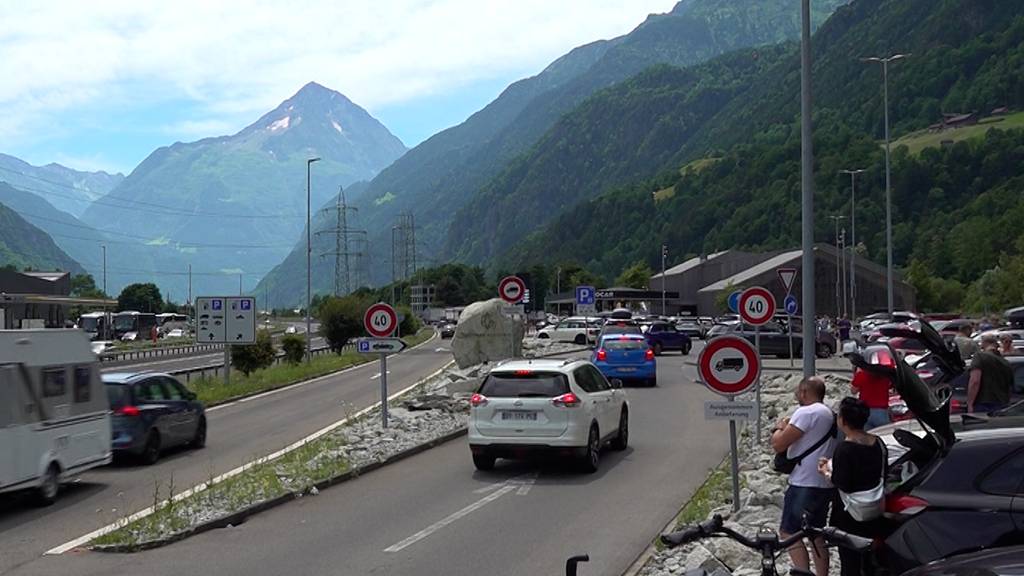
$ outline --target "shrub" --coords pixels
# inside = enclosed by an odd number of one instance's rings
[[[233,367],[242,372],[247,376],[259,369],[267,368],[273,364],[276,352],[269,332],[265,330],[259,330],[256,336],[256,343],[249,345],[231,345],[231,363]]]
[[[350,339],[360,336],[364,332],[363,323],[363,317],[371,302],[359,297],[350,295],[345,297],[335,298],[327,298],[321,303],[319,311],[320,332],[324,337],[332,351],[339,354]]]
[[[404,315],[404,319],[400,322],[399,331],[401,336],[411,336],[418,332],[422,325],[419,319],[412,312],[410,308],[405,306],[397,306],[396,311],[400,317]]]
[[[306,350],[305,337],[295,334],[286,334],[282,339],[281,346],[284,353],[284,358],[287,363],[294,365],[301,363],[304,357]]]

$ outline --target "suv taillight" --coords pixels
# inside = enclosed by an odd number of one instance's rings
[[[140,415],[140,411],[138,407],[134,406],[124,406],[114,411],[116,415],[132,417],[136,417]]]
[[[904,494],[902,495],[892,495],[886,499],[886,513],[908,516],[915,515],[925,510],[928,505],[927,500]]]
[[[603,349],[598,349],[596,353],[596,357],[598,361],[606,361],[607,359],[607,354],[606,350],[602,348]]]
[[[483,395],[478,393],[474,393],[470,399],[470,405],[475,408],[483,406],[488,403],[488,399]]]
[[[554,406],[570,408],[579,406],[581,403],[580,399],[575,394],[571,392],[551,399]]]
[[[655,355],[653,349],[647,349],[646,354],[645,352],[645,357],[647,361],[652,361],[655,359]]]

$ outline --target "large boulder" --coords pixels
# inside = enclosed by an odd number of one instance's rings
[[[460,369],[475,365],[520,356],[526,328],[521,320],[505,316],[502,311],[507,306],[501,299],[494,299],[474,303],[464,309],[459,319],[451,346],[454,358]]]

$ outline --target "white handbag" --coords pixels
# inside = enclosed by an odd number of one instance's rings
[[[887,452],[883,444],[881,449],[883,460],[882,477],[878,485],[868,490],[850,493],[839,491],[839,495],[846,511],[854,520],[861,522],[869,521],[879,517],[884,512],[885,478],[888,461]],[[875,441],[882,443],[881,438]]]

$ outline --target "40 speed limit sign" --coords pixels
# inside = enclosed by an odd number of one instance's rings
[[[373,305],[368,308],[364,316],[364,326],[367,332],[372,336],[379,338],[390,336],[395,330],[398,324],[397,315],[393,307],[386,303],[381,302]]]
[[[769,290],[758,286],[745,289],[739,299],[739,312],[743,321],[753,326],[760,326],[770,321],[774,316],[776,312],[776,303],[773,295]]]

